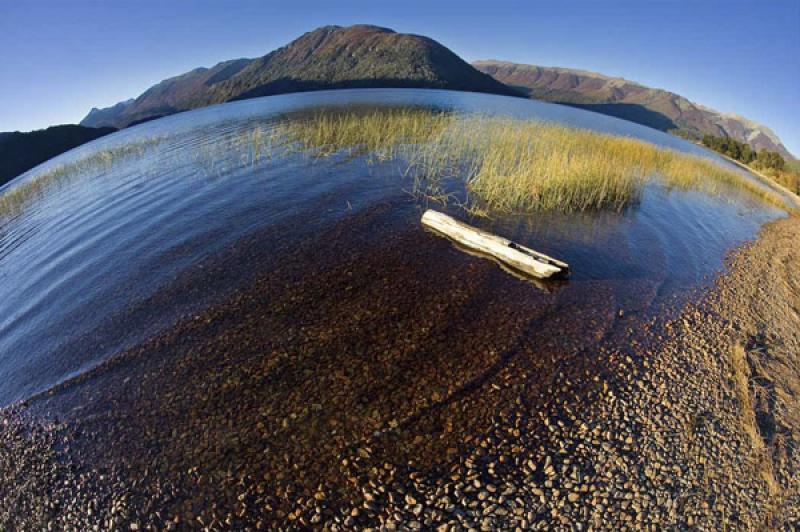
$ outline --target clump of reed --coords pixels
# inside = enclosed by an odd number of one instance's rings
[[[347,151],[356,156],[369,155],[378,159],[388,159],[407,153],[402,148],[412,145],[418,145],[432,140],[454,122],[454,115],[417,108],[388,108],[365,113],[356,111],[320,111],[305,117],[284,119],[275,128],[273,133],[281,138],[289,145],[311,153],[316,156],[329,156],[342,151]]]
[[[82,155],[73,160],[52,166],[32,176],[23,182],[4,191],[0,196],[0,216],[12,216],[17,213],[32,199],[41,195],[48,189],[58,183],[64,182],[79,175],[90,173],[97,173],[110,170],[113,166],[131,158],[140,157],[163,140],[161,136],[153,136]]]
[[[456,141],[446,140],[444,145],[455,148],[454,157],[463,155],[468,162],[466,178],[468,191],[482,203],[496,210],[510,211],[550,210],[577,211],[607,208],[620,209],[638,200],[640,191],[639,168],[620,166],[619,161],[624,151],[639,148],[615,141],[623,140],[545,123],[498,118],[475,117],[464,119],[451,134],[456,137]]]
[[[441,180],[452,177],[463,177],[472,203],[478,208],[514,212],[553,210],[569,212],[604,209],[620,210],[639,201],[644,185],[652,179],[658,179],[671,188],[720,193],[722,185],[743,189],[773,204],[784,205],[778,196],[752,182],[741,174],[709,159],[661,148],[640,140],[536,121],[482,116],[462,116],[421,109],[388,109],[366,113],[321,112],[303,119],[284,121],[274,131],[289,144],[317,156],[327,156],[341,152],[405,161],[406,171],[414,177],[415,191],[441,194]]]

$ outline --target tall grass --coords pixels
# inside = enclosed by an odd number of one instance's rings
[[[508,119],[474,117],[464,119],[452,134],[462,138],[455,143],[448,141],[446,146],[456,146],[456,154],[466,151],[470,170],[466,178],[468,190],[490,208],[508,211],[546,210],[579,211],[607,208],[619,210],[640,199],[639,166],[620,164],[627,157],[633,161],[641,158],[636,152],[638,145],[628,145],[625,140],[538,122],[530,122]]]
[[[161,142],[164,138],[154,136],[115,146],[83,155],[71,161],[52,166],[21,183],[8,189],[0,195],[0,216],[12,216],[17,213],[32,199],[38,197],[47,189],[57,183],[74,178],[79,175],[108,171],[115,165],[132,158],[141,157],[151,148]]]
[[[525,212],[543,210],[574,212],[594,210],[621,210],[639,201],[646,183],[657,179],[668,187],[719,194],[730,192],[730,187],[743,189],[771,203],[784,207],[780,196],[753,183],[743,175],[706,158],[674,152],[636,139],[603,134],[544,122],[472,115],[466,116],[417,108],[387,108],[380,110],[319,111],[311,114],[286,117],[271,125],[255,124],[223,139],[213,138],[194,149],[195,164],[205,168],[207,175],[224,175],[244,165],[254,165],[263,158],[298,151],[317,158],[341,154],[397,163],[401,173],[412,177],[414,193],[447,201],[448,180],[458,180],[467,192],[466,204],[475,212]],[[146,150],[160,143],[163,137],[153,137],[91,153],[70,162],[54,166],[0,195],[0,215],[12,213],[54,183],[79,174],[105,171],[124,160],[143,155]]]
[[[318,156],[327,156],[346,150],[355,155],[368,155],[381,159],[387,159],[409,154],[404,148],[410,145],[417,145],[437,139],[455,120],[454,115],[422,109],[408,108],[389,108],[365,113],[356,111],[324,111],[315,113],[309,116],[284,120],[275,128],[273,135],[281,138],[287,143]]]
[[[723,186],[743,189],[773,204],[784,205],[780,197],[750,181],[744,176],[709,159],[660,148],[643,141],[542,122],[482,116],[459,116],[431,110],[377,110],[370,113],[324,112],[302,119],[284,121],[274,130],[284,141],[316,156],[327,156],[342,151],[404,161],[419,190],[438,190],[439,182],[449,177],[463,177],[472,200],[481,208],[517,212],[548,210],[571,212],[602,209],[620,210],[638,201],[646,182],[656,179],[673,188],[721,193]]]

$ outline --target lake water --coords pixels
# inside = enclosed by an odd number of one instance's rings
[[[448,91],[375,89],[318,92],[253,99],[183,113],[132,127],[77,148],[29,172],[0,189],[3,195],[35,181],[52,169],[105,152],[120,153],[123,146],[141,147],[104,165],[85,165],[59,173],[11,214],[0,217],[0,406],[44,390],[84,371],[231,294],[257,276],[267,275],[272,264],[311,236],[379,205],[389,206],[382,224],[374,226],[374,238],[396,230],[419,230],[419,238],[435,238],[418,227],[424,202],[408,194],[409,184],[391,164],[377,164],[364,158],[332,157],[314,160],[300,154],[257,158],[241,144],[242,133],[289,113],[325,107],[419,106],[463,112],[539,119],[639,138],[675,150],[716,158],[695,144],[635,124],[574,108],[515,98]],[[733,190],[716,198],[700,192],[671,191],[652,184],[637,205],[621,213],[545,214],[474,220],[454,206],[448,208],[453,215],[569,262],[573,274],[563,295],[580,306],[580,293],[601,285],[613,285],[621,311],[635,305],[642,281],[655,293],[648,306],[684,295],[709,282],[731,248],[756,236],[760,226],[783,212]],[[538,291],[519,280],[521,290]],[[424,275],[425,263],[418,264],[419,275]],[[341,246],[350,245],[345,234]]]

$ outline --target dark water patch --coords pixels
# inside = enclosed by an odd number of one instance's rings
[[[410,222],[422,214],[414,202],[404,198],[352,212],[276,254],[264,252],[277,235],[264,232],[245,241],[211,270],[217,273],[238,264],[259,264],[258,273],[229,296],[94,369],[30,401],[32,411],[65,419],[80,436],[71,445],[72,456],[94,468],[121,468],[125,478],[154,479],[178,489],[159,504],[166,516],[203,512],[203,501],[214,500],[222,510],[237,506],[237,485],[260,486],[272,509],[264,516],[264,505],[254,505],[246,518],[281,522],[299,497],[311,497],[319,484],[324,486],[332,506],[357,498],[346,478],[352,474],[343,459],[431,472],[443,470],[492,426],[494,420],[524,403],[530,412],[553,412],[589,397],[580,393],[613,381],[617,357],[610,348],[641,322],[635,318],[619,318],[620,307],[643,317],[653,311],[657,288],[650,280],[576,279],[554,293],[546,293],[501,271],[493,262],[462,253],[447,241]],[[209,279],[197,269],[182,282],[195,286]],[[559,375],[565,375],[571,385],[551,390]]]

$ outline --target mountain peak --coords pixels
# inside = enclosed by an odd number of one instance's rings
[[[355,24],[350,26],[328,25],[317,28],[308,33],[324,31],[336,31],[341,30],[357,32],[358,31],[371,31],[383,33],[397,33],[396,31],[390,28],[367,24]]]

